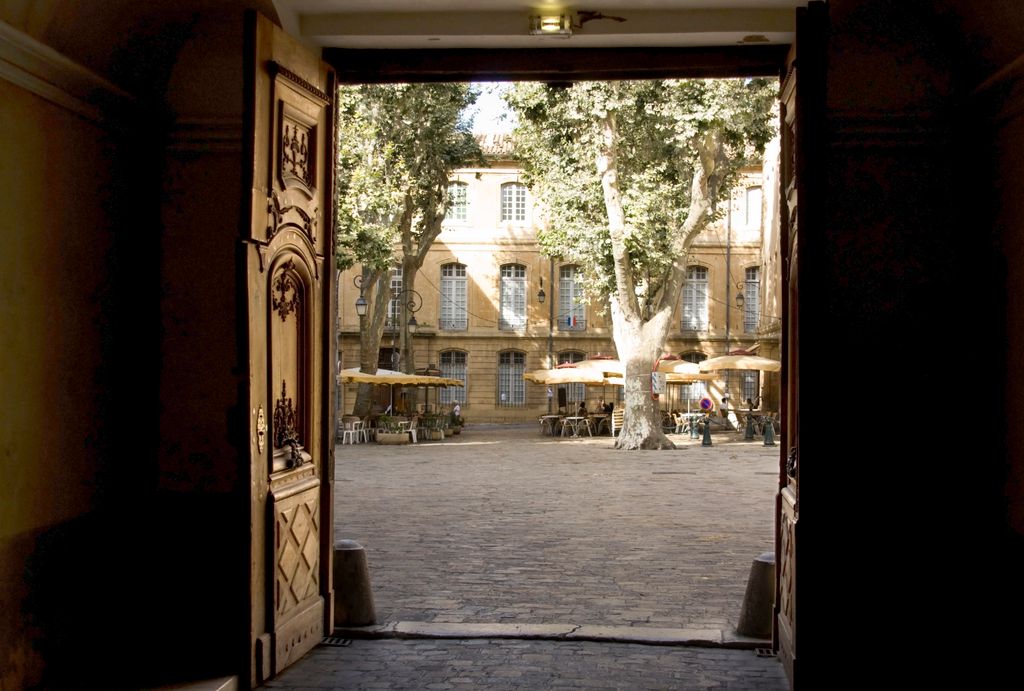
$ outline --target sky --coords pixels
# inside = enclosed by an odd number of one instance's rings
[[[473,128],[474,133],[506,133],[511,131],[513,126],[512,115],[507,113],[505,106],[500,96],[501,90],[507,87],[507,83],[478,83],[481,93],[476,103],[476,115]],[[502,119],[502,114],[507,114],[507,119]]]

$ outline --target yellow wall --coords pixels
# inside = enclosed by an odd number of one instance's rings
[[[4,485],[0,502],[0,659],[0,689],[21,688],[40,678],[44,663],[29,631],[40,622],[18,614],[37,585],[26,580],[26,569],[33,563],[37,538],[51,528],[84,516],[95,509],[106,490],[100,477],[115,421],[106,416],[111,406],[103,382],[111,373],[106,332],[110,326],[112,293],[107,270],[112,260],[113,235],[106,207],[112,196],[111,154],[98,127],[0,79],[0,138],[4,161],[0,168],[0,208],[6,209],[0,265],[0,378],[5,392],[0,397],[0,464]]]
[[[0,376],[5,392],[0,399],[0,454],[4,459],[4,500],[0,502],[0,539],[60,522],[89,510],[97,488],[94,480],[105,420],[96,413],[104,411],[104,340],[109,318],[109,268],[113,243],[111,220],[104,207],[111,197],[110,151],[103,143],[103,130],[5,81],[0,81],[0,101],[4,158],[0,171],[0,208],[6,209],[3,249],[0,253],[0,328],[4,356],[0,360]]]

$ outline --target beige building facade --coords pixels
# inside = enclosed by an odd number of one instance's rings
[[[509,135],[480,136],[489,167],[456,169],[451,180],[451,205],[442,231],[418,273],[415,289],[423,299],[416,313],[415,369],[439,369],[444,376],[462,379],[466,387],[412,394],[398,406],[460,402],[463,417],[476,422],[524,422],[584,399],[592,410],[600,398],[615,399],[622,393],[615,387],[568,385],[552,389],[523,380],[523,373],[592,357],[617,357],[606,301],[584,299],[574,276],[582,267],[543,255],[536,239],[543,222],[538,201],[524,182],[521,169],[511,157]],[[665,351],[692,362],[740,350],[779,358],[778,278],[768,274],[778,270],[768,253],[773,246],[771,225],[774,184],[769,166],[744,170],[720,219],[699,236],[690,253],[686,283],[679,294]],[[717,400],[726,392],[735,406],[749,398],[777,411],[778,375],[736,371],[706,385],[670,386],[662,407],[683,409],[708,391]],[[360,320],[353,307],[359,292],[352,287],[358,265],[340,277],[338,325],[340,368],[358,367]],[[406,363],[395,363],[392,354],[399,350],[401,310],[396,301],[382,339],[379,367],[406,369]],[[355,384],[344,388],[340,410],[349,412],[355,399]],[[404,288],[399,270],[392,270],[391,289],[396,292]]]

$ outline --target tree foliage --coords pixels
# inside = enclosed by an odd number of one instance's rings
[[[463,116],[464,110],[476,100],[476,91],[467,84],[387,84],[339,87],[336,101],[337,123],[336,190],[336,253],[338,268],[346,269],[358,263],[379,269],[391,265],[400,236],[400,223],[407,212],[413,235],[420,235],[432,227],[434,219],[444,214],[446,183],[453,167],[481,159],[481,152],[471,133],[472,122]]]
[[[646,367],[647,375],[667,336],[669,320],[683,282],[687,255],[695,237],[718,217],[742,166],[755,162],[774,133],[773,106],[777,97],[776,84],[760,79],[583,82],[564,87],[532,83],[517,84],[505,98],[517,116],[516,152],[525,170],[525,178],[546,212],[547,222],[538,237],[545,253],[579,265],[584,294],[590,301],[607,299],[611,307],[617,350],[636,380]],[[626,384],[626,423],[618,445],[649,448],[671,446],[656,423],[654,406],[642,401],[641,386]]]
[[[477,91],[469,84],[394,84],[339,87],[337,103],[336,214],[335,222],[337,267],[342,270],[361,264],[363,292],[369,304],[367,323],[361,331],[360,370],[374,373],[391,295],[386,273],[393,266],[403,267],[404,288],[414,289],[415,273],[440,230],[446,213],[448,180],[454,167],[483,162],[482,154],[472,134],[472,121],[465,116],[466,109],[476,101]],[[361,389],[356,409],[367,407],[366,392]],[[414,355],[406,348],[406,362],[414,363]],[[403,344],[410,342],[404,333]]]
[[[579,263],[586,276],[589,297],[606,296],[615,292],[615,273],[607,211],[597,161],[603,146],[602,122],[611,115],[615,120],[618,184],[625,220],[625,247],[643,299],[657,294],[678,258],[679,234],[688,219],[693,193],[692,182],[707,137],[719,139],[707,192],[712,208],[700,222],[701,230],[721,213],[715,203],[726,199],[741,167],[755,161],[775,131],[771,111],[776,89],[765,80],[675,80],[669,81],[583,82],[567,88],[520,82],[510,93],[507,100],[517,114],[516,150],[528,183],[547,211],[548,221],[539,238],[545,253]]]

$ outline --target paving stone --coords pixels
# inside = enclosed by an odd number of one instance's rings
[[[616,452],[609,437],[551,441],[530,427],[470,425],[462,434],[440,443],[399,446],[349,445],[336,448],[336,475],[335,538],[357,540],[365,549],[380,626],[334,632],[353,639],[348,647],[320,646],[268,684],[267,688],[415,689],[419,688],[544,689],[788,689],[779,660],[756,655],[749,648],[765,643],[734,634],[753,558],[774,548],[774,505],[780,449],[719,435],[711,448],[677,434],[675,451]],[[546,639],[517,640],[502,637],[533,631]],[[622,642],[630,636],[659,645]],[[444,636],[439,638],[395,638],[404,635]]]

